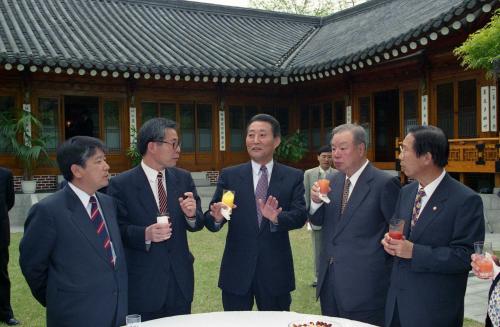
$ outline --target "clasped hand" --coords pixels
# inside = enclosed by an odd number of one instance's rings
[[[186,217],[192,217],[196,216],[196,201],[192,192],[185,192],[183,197],[179,197],[179,202],[181,209]]]
[[[320,189],[318,181],[314,182],[312,188],[311,186],[310,196],[311,200],[316,203],[319,204],[323,202],[320,197]],[[329,188],[328,186],[328,192],[332,191],[331,190],[330,186]]]
[[[225,219],[221,212],[222,208],[227,208],[228,206],[222,202],[218,202],[216,203],[212,203],[210,206],[210,214],[213,218],[214,217],[215,222],[220,223]],[[232,209],[234,210],[237,206],[236,204],[233,204]]]
[[[146,241],[157,242],[161,242],[167,240],[171,237],[172,233],[171,223],[167,223],[156,223],[146,227],[145,233],[145,237]]]
[[[399,240],[391,238],[387,232],[381,242],[381,243],[387,253],[391,255],[406,259],[411,259],[413,252],[413,243],[409,241],[403,236],[403,239]]]

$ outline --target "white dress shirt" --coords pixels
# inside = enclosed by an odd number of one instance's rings
[[[348,199],[349,199],[356,184],[360,176],[365,169],[369,163],[369,162],[368,158],[365,163],[353,174],[349,177],[346,176],[346,180],[349,178],[351,184],[349,188],[349,195]],[[312,215],[323,205],[323,202],[319,203],[317,203],[311,200],[310,208],[309,212],[311,216]]]
[[[425,192],[425,196],[422,197],[421,202],[421,206],[418,217],[419,216],[420,216],[433,193],[434,193],[438,186],[446,175],[446,172],[443,168],[443,170],[439,177],[438,177],[433,181],[423,188]],[[419,182],[419,189],[423,187],[422,186]],[[418,195],[418,190],[417,193]]]

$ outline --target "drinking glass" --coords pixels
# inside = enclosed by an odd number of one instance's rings
[[[328,196],[327,195],[329,191],[330,180],[326,179],[319,179],[318,182],[320,190],[320,194],[324,196]]]
[[[479,277],[483,278],[487,278],[492,276],[493,270],[493,264],[491,258],[492,253],[493,255],[492,246],[492,242],[487,242],[479,241],[474,243],[474,248],[475,252],[478,256],[478,259],[475,260],[479,270]],[[488,259],[487,254],[491,255]]]
[[[228,190],[224,189],[223,192],[223,194],[221,202],[225,204],[227,207],[232,208],[234,205],[235,191],[231,190]]]
[[[131,314],[126,316],[126,326],[129,327],[140,327],[141,323],[141,315],[139,314]]]
[[[168,212],[163,212],[165,213],[159,213],[157,217],[157,223],[164,224],[168,224],[170,219],[170,216]]]
[[[394,218],[390,220],[389,227],[389,236],[393,239],[400,240],[403,238],[404,226],[405,220],[403,219],[398,218]]]

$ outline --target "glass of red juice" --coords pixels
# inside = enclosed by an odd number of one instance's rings
[[[404,224],[404,219],[396,218],[394,218],[390,220],[389,227],[389,236],[393,239],[400,240],[403,238]]]
[[[493,254],[492,247],[492,242],[487,242],[479,241],[474,243],[474,247],[475,253],[479,256],[475,261],[479,269],[479,274],[481,278],[490,278],[493,273],[493,263],[490,256],[489,259],[487,254]]]

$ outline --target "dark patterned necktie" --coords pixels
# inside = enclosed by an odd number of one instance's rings
[[[158,172],[157,177],[158,196],[159,200],[159,204],[158,206],[160,214],[163,214],[167,212],[167,198],[166,191],[163,184],[163,176],[162,172]]]
[[[342,196],[341,209],[341,213],[342,215],[347,204],[349,197],[349,191],[351,183],[349,178],[347,178],[345,182]]]
[[[89,201],[91,204],[91,214],[90,218],[95,228],[96,228],[96,232],[100,242],[103,246],[111,264],[114,266],[114,261],[111,246],[111,241],[103,219],[99,210],[95,196],[91,196]]]
[[[260,198],[264,203],[266,200],[267,196],[268,184],[268,180],[267,167],[263,165],[260,169],[261,173],[261,175],[258,181],[255,192],[255,196],[257,211],[257,212],[258,223],[259,227],[262,221],[262,215],[258,201]]]
[[[411,228],[413,228],[414,227],[418,220],[422,204],[422,199],[426,194],[424,190],[425,189],[421,187],[418,191],[416,196],[412,213]]]
[[[492,326],[500,326],[500,280],[495,286],[492,292],[489,300],[488,309],[488,315],[492,323]]]

